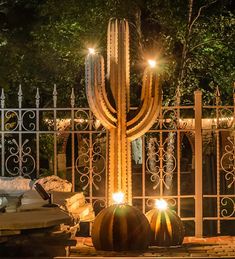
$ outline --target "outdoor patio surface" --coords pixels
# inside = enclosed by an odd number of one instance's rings
[[[90,238],[85,238],[77,237],[78,243],[76,247],[71,247],[71,251],[70,258],[79,258],[86,257],[84,258],[94,257],[98,258],[109,257],[140,257],[149,258],[153,257],[168,258],[209,258],[235,258],[235,236],[220,236],[218,237],[199,238],[191,237],[186,237],[181,247],[162,248],[156,247],[150,247],[147,251],[143,252],[110,252],[96,251],[93,246]],[[55,257],[58,258],[63,258],[61,257]]]

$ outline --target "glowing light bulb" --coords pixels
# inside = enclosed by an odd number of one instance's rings
[[[158,199],[160,200],[156,200],[155,203],[155,207],[160,210],[166,210],[168,207],[168,205],[166,201],[162,199]]]
[[[95,55],[95,49],[93,48],[88,48],[89,54],[93,55],[94,53]]]
[[[124,199],[124,193],[120,192],[115,192],[117,193],[113,193],[112,196],[113,200],[115,204],[119,204],[123,203]]]
[[[148,63],[151,68],[154,68],[156,65],[156,61],[154,60],[148,60]]]

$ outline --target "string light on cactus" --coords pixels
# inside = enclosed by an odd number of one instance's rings
[[[122,192],[117,192],[112,194],[112,198],[114,202],[114,204],[122,204],[124,200],[124,193]]]
[[[157,209],[163,211],[161,210],[166,210],[168,207],[168,205],[166,201],[162,199],[157,199],[155,202],[155,206]]]
[[[88,48],[88,50],[89,54],[94,55],[95,53],[95,49],[93,48]]]
[[[148,63],[151,68],[155,68],[157,63],[156,62],[155,60],[150,59],[149,58]]]

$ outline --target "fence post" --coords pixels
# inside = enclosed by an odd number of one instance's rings
[[[195,104],[195,236],[198,237],[202,237],[203,233],[203,206],[202,185],[202,92],[198,90],[194,92]]]

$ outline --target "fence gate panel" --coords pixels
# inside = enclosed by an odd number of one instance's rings
[[[225,235],[234,234],[235,220],[235,141],[235,97],[233,100],[233,105],[222,106],[219,89],[217,89],[214,106],[203,106],[203,110],[204,118],[202,119],[203,123],[203,129],[202,133],[203,139],[203,179],[204,187],[203,185],[204,227],[204,233],[212,235],[221,234]]]

